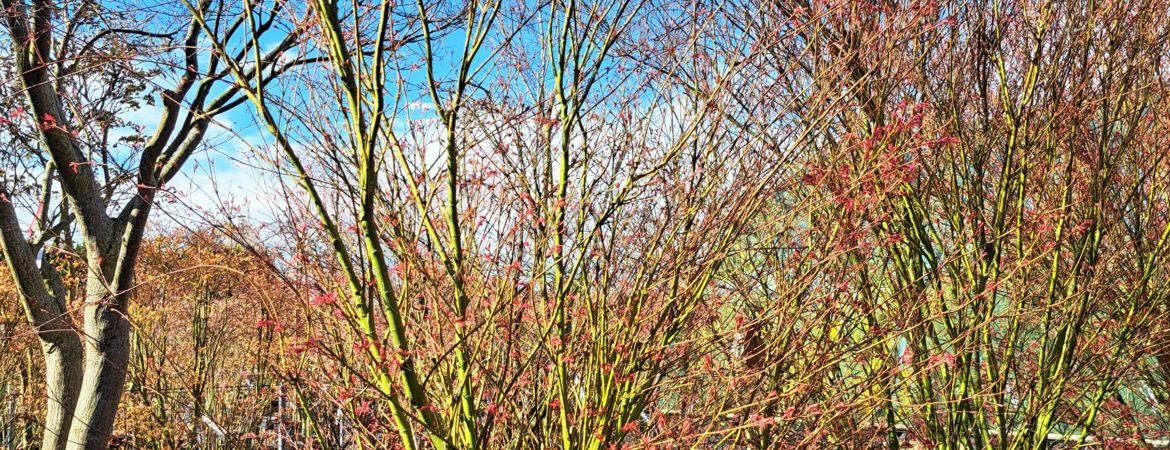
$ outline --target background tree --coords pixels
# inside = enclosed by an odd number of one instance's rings
[[[3,2],[6,39],[10,42],[11,88],[18,97],[20,127],[4,155],[12,160],[40,160],[44,167],[29,227],[22,227],[16,201],[27,179],[15,173],[2,184],[0,214],[4,257],[31,323],[37,329],[46,362],[46,398],[48,402],[43,448],[106,448],[123,389],[130,350],[129,302],[140,245],[157,195],[199,147],[215,118],[239,104],[239,88],[219,81],[223,76],[222,55],[200,50],[204,30],[192,20],[178,19],[164,8],[147,9],[113,3],[8,0]],[[158,95],[159,116],[150,134],[119,131],[145,94]],[[240,20],[230,4],[203,0],[196,8],[213,18],[212,31],[227,39],[237,32]],[[74,296],[64,285],[58,264],[61,253],[78,250],[84,258],[85,293]],[[272,69],[278,57],[297,34],[290,31],[272,45],[257,67]],[[83,328],[74,327],[71,313],[75,298],[83,301]],[[66,245],[75,237],[81,241],[79,250]],[[251,51],[245,43],[237,51]],[[152,88],[160,83],[170,87]]]

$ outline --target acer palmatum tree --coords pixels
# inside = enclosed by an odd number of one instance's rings
[[[783,122],[796,92],[767,89],[769,82],[743,70],[774,40],[755,41],[732,27],[727,15],[738,10],[689,5],[681,12],[668,2],[618,1],[524,5],[499,2],[311,3],[305,25],[314,31],[301,57],[327,60],[281,80],[282,91],[256,85],[246,57],[232,67],[272,137],[276,163],[309,195],[306,205],[290,204],[295,225],[284,228],[298,243],[287,268],[305,270],[311,331],[292,330],[278,318],[264,326],[310,335],[294,345],[289,378],[333,403],[348,419],[349,437],[365,444],[423,448],[490,448],[500,446],[601,448],[633,442],[667,446],[721,438],[728,413],[742,421],[754,416],[714,402],[687,407],[708,389],[727,385],[702,362],[733,344],[709,334],[724,310],[712,282],[747,236],[767,218],[759,218],[792,172],[795,150],[817,130],[818,119]],[[335,367],[330,383],[311,385],[307,367]],[[322,410],[302,407],[313,429],[325,436]]]
[[[964,2],[899,2],[877,5],[855,1],[772,9],[777,19],[820,24],[806,39],[825,51],[817,64],[803,70],[824,72],[834,91],[845,89],[854,109],[834,117],[808,179],[816,194],[837,206],[821,225],[848,228],[858,244],[850,251],[855,270],[842,275],[840,291],[856,297],[864,319],[849,326],[854,344],[879,345],[885,353],[851,363],[851,382],[882,387],[871,394],[886,400],[879,410],[858,410],[884,422],[892,447],[901,426],[916,440],[943,448],[1044,448],[1054,439],[1078,444],[1115,438],[1137,446],[1132,433],[1151,424],[1134,424],[1127,407],[1150,411],[1143,367],[1159,364],[1147,357],[1150,348],[1159,348],[1156,321],[1165,299],[1168,224],[1163,186],[1168,169],[1163,155],[1165,63],[1161,59],[1168,28],[1160,3]],[[810,102],[804,115],[814,114],[819,105]]]
[[[673,446],[803,447],[902,445],[907,440],[947,448],[1042,448],[1053,438],[1077,443],[1118,438],[1144,426],[1116,403],[1134,404],[1135,392],[1158,388],[1166,276],[1165,160],[1160,153],[1165,18],[1159,2],[1070,4],[1058,2],[721,2],[716,5],[637,1],[508,4],[492,2],[321,2],[283,18],[312,34],[299,58],[322,62],[288,74],[266,90],[247,53],[229,65],[273,140],[262,149],[309,200],[289,203],[280,227],[288,249],[273,266],[304,291],[300,313],[260,324],[287,338],[281,364],[315,444],[419,448]],[[270,7],[258,2],[243,5],[254,13]]]

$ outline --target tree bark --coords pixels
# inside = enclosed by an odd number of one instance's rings
[[[82,353],[80,341],[75,331],[70,328],[60,330],[42,331],[40,335],[41,347],[45,362],[46,408],[45,430],[42,436],[41,450],[58,450],[65,449],[73,418],[73,412],[77,403],[82,372]]]
[[[35,256],[42,243],[31,244],[24,237],[11,201],[7,200],[9,189],[0,183],[0,248],[18,289],[28,322],[36,328],[45,363],[46,413],[41,449],[60,450],[66,448],[66,438],[69,434],[80,385],[82,345],[65,307],[65,290],[59,274],[43,256],[41,261]]]
[[[87,304],[85,311],[85,366],[71,428],[68,449],[102,450],[108,448],[119,403],[124,389],[129,357],[129,324],[124,313],[105,301]],[[111,300],[110,296],[102,296],[106,300]]]

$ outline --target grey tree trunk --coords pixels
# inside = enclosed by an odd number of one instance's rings
[[[60,450],[65,449],[78,396],[82,372],[82,346],[65,307],[66,294],[61,278],[50,262],[36,256],[38,248],[43,242],[28,242],[24,237],[11,202],[0,202],[0,248],[20,294],[25,313],[30,323],[36,327],[45,364],[46,412],[41,448],[48,450]],[[0,194],[6,194],[8,188],[0,184]]]
[[[71,329],[53,331],[49,333],[42,332],[40,341],[45,363],[46,405],[46,415],[41,447],[44,450],[58,450],[65,449],[73,418],[73,412],[78,399],[82,370],[82,353],[80,341],[75,331]]]
[[[102,281],[91,275],[88,297],[97,300],[88,302],[85,311],[85,365],[70,433],[68,449],[107,449],[126,380],[130,346],[130,325],[119,305],[124,304],[117,296],[108,294]]]

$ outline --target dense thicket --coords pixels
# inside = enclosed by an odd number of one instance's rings
[[[697,1],[620,0],[348,2],[184,1],[173,10],[135,5],[5,0],[7,52],[3,155],[15,168],[2,173],[5,280],[0,360],[5,436],[14,445],[62,445],[59,392],[78,392],[53,345],[88,346],[86,364],[124,378],[79,389],[109,408],[86,412],[109,426],[73,420],[77,448],[102,448],[110,439],[135,448],[896,448],[913,445],[944,449],[1145,448],[1170,445],[1170,166],[1167,158],[1170,4],[1158,1]],[[204,137],[215,118],[226,118],[271,189],[272,217],[243,217],[209,206],[143,238],[149,207]],[[155,98],[167,111],[153,137],[129,132],[141,98]],[[119,336],[121,359],[95,358],[102,336]],[[111,85],[104,98],[77,94],[97,83]],[[104,317],[125,326],[93,338]],[[47,123],[37,102],[60,106]]]

